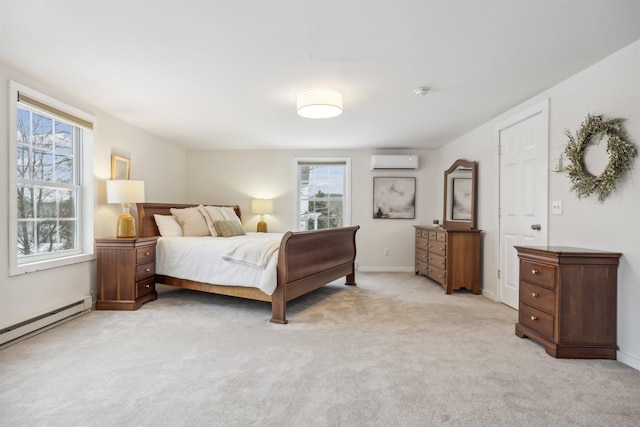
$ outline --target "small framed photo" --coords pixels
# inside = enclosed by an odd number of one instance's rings
[[[373,177],[373,218],[400,219],[415,219],[415,201],[416,177]]]
[[[130,159],[125,157],[113,154],[111,157],[111,180],[126,180],[130,179]]]

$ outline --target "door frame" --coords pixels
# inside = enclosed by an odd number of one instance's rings
[[[502,218],[500,214],[502,197],[501,178],[501,168],[502,162],[500,142],[500,135],[502,131],[507,129],[536,115],[541,114],[544,119],[543,132],[546,138],[547,150],[546,166],[547,174],[547,180],[545,190],[546,194],[547,206],[545,212],[547,220],[544,233],[547,243],[549,238],[549,211],[548,207],[549,195],[549,146],[550,142],[549,125],[550,120],[549,113],[549,98],[546,98],[522,110],[497,123],[494,127],[494,137],[497,148],[498,158],[498,181],[497,179],[498,192],[498,271],[503,272],[504,268],[502,256],[503,251],[502,234],[503,229]],[[497,282],[497,290],[496,295],[498,303],[502,301],[502,295],[501,278],[496,274]]]

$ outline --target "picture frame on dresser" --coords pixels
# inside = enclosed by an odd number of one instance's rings
[[[373,177],[373,219],[415,219],[416,177]]]

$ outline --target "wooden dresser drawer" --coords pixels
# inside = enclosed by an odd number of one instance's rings
[[[445,256],[446,254],[446,244],[441,242],[435,241],[429,241],[429,249],[430,253],[440,254],[438,255]]]
[[[550,339],[554,339],[554,316],[553,316],[535,308],[529,306],[521,302],[519,306],[519,323],[520,323],[542,334]]]
[[[428,264],[422,260],[416,259],[415,262],[415,271],[420,274],[425,274],[426,276],[428,269]]]
[[[155,276],[155,264],[156,263],[153,262],[141,265],[140,265],[136,267],[136,282],[143,280],[147,278]]]
[[[136,264],[144,264],[150,262],[155,262],[155,246],[149,246],[136,249]]]
[[[416,238],[416,243],[415,241],[416,248],[421,248],[419,249],[427,250],[428,248],[428,240],[423,238]]]
[[[447,233],[445,232],[436,232],[436,240],[440,242],[446,242],[447,238]]]
[[[430,253],[428,256],[428,263],[434,267],[438,268],[439,269],[446,270],[446,266],[445,259],[443,256],[435,255],[437,254]]]
[[[441,284],[445,284],[446,278],[446,272],[443,270],[436,268],[432,266],[429,266],[427,276]]]
[[[555,292],[552,290],[538,286],[525,282],[520,282],[520,302],[540,309],[553,314],[555,307]]]
[[[525,260],[521,260],[520,265],[520,279],[526,281],[550,288],[555,288],[555,267],[550,265],[543,264],[532,262]]]
[[[138,298],[154,291],[155,291],[155,276],[150,278],[136,283],[135,290],[135,298]]]
[[[437,240],[437,231],[433,230],[429,230],[431,231],[428,231],[428,236],[429,240]]]
[[[420,249],[416,249],[416,260],[418,260],[426,264],[428,263],[428,252]]]

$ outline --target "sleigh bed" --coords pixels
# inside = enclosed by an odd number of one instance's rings
[[[360,226],[312,231],[287,232],[282,236],[277,253],[276,276],[275,290],[270,296],[256,287],[238,286],[229,286],[224,283],[209,283],[205,281],[197,281],[161,274],[156,274],[156,282],[163,284],[212,293],[270,302],[272,307],[272,317],[270,321],[274,323],[286,324],[286,306],[287,302],[321,287],[341,277],[346,277],[346,285],[355,285],[355,262],[356,250],[355,235]],[[170,208],[181,209],[198,206],[193,204],[138,203],[138,237],[148,237],[161,236],[154,215],[171,215]],[[232,206],[238,217],[242,218],[239,206]],[[212,239],[226,239],[216,237]]]

